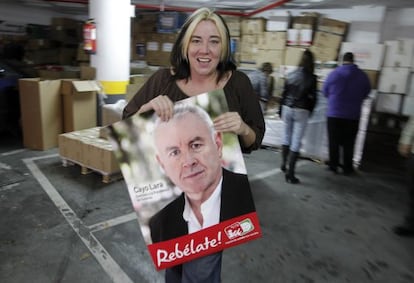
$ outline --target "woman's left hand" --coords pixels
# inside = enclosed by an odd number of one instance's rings
[[[230,132],[234,133],[238,135],[246,135],[246,133],[248,133],[249,128],[245,122],[243,121],[238,112],[227,112],[225,113],[220,115],[213,120],[215,129],[219,132]]]

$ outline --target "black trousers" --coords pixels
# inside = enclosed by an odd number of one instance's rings
[[[353,171],[353,163],[354,147],[359,125],[359,120],[353,120],[340,118],[328,117],[327,120],[328,142],[329,144],[329,165],[331,168],[336,170],[341,163],[339,158],[342,156],[343,169],[345,173],[349,173]]]

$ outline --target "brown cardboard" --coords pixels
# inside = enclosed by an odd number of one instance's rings
[[[370,81],[371,87],[373,89],[377,89],[378,84],[379,72],[380,71],[368,70],[363,70],[367,75]]]
[[[328,18],[321,18],[318,25],[318,30],[337,34],[344,35],[347,31],[348,25],[350,25],[346,22]]]
[[[241,24],[241,33],[242,35],[251,34],[260,34],[264,32],[265,30],[266,23],[266,19],[264,18],[252,18],[248,19],[242,19]]]
[[[282,50],[286,48],[287,38],[287,33],[285,32],[264,32],[259,38],[259,43],[258,48],[261,49]]]
[[[315,46],[312,46],[309,48],[311,52],[313,52],[315,59],[315,61],[327,62],[330,61],[336,61],[338,57],[338,49],[334,48],[323,48]]]
[[[326,32],[321,31],[317,31],[314,38],[313,45],[314,46],[321,48],[339,49],[344,38],[340,35],[338,35]]]
[[[85,162],[82,157],[82,148],[81,146],[82,142],[80,138],[80,134],[77,132],[70,132],[68,133],[64,133],[59,135],[59,154],[61,158],[76,162],[83,165]]]
[[[84,142],[83,146],[83,150],[85,161],[87,167],[102,173],[110,174],[113,173],[120,172],[119,163],[115,156],[113,147],[109,141],[102,139],[96,138],[98,139],[91,140]]]
[[[99,88],[95,81],[66,80],[62,80],[62,85],[61,92],[63,96],[63,126],[64,132],[68,132],[85,129],[97,126],[97,102],[96,93],[99,89]]]
[[[61,80],[42,80],[39,78],[25,78],[19,80],[20,104],[23,135],[23,143],[26,148],[37,150],[45,150],[58,146],[58,136],[62,131],[62,115],[60,89],[61,84]]]
[[[96,78],[96,69],[95,67],[87,66],[81,66],[80,69],[80,79],[83,80],[95,80]]]
[[[287,65],[297,66],[299,63],[305,49],[304,48],[296,47],[287,47],[285,51],[285,59],[284,64]]]

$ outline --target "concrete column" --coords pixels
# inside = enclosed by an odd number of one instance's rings
[[[96,23],[97,29],[97,42],[96,53],[91,56],[91,66],[96,67],[96,79],[100,82],[107,97],[105,103],[113,103],[125,97],[126,87],[129,82],[130,68],[130,41],[131,19],[134,15],[134,7],[129,0],[89,0],[89,16]]]

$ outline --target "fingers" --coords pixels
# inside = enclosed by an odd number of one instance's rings
[[[214,126],[217,131],[222,132],[232,132],[238,135],[241,134],[243,122],[240,116],[237,112],[229,112],[222,114],[215,118],[213,122],[214,122]]]
[[[168,121],[173,115],[173,103],[168,97],[164,95],[162,95],[155,97],[150,103],[152,108],[163,121]]]

